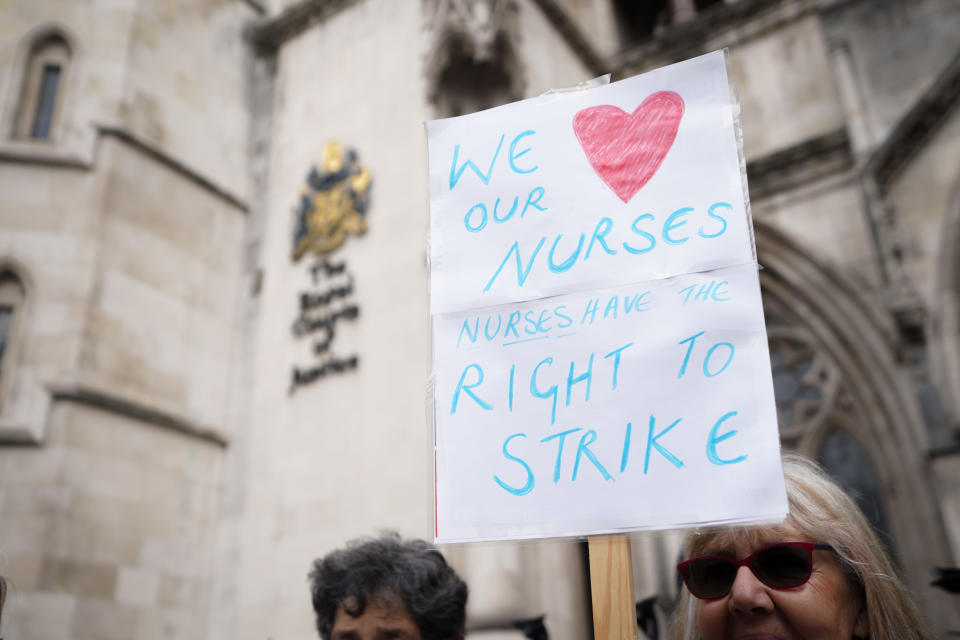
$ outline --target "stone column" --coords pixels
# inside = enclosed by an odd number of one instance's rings
[[[834,63],[833,67],[834,77],[848,129],[851,146],[855,156],[859,158],[875,146],[877,141],[876,128],[863,95],[862,87],[860,86],[851,52],[847,42],[830,42],[830,53]]]
[[[672,12],[672,23],[680,23],[688,21],[696,17],[697,12],[694,0],[670,0]]]

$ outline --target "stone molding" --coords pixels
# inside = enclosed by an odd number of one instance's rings
[[[245,200],[218,185],[193,169],[124,128],[102,125],[97,127],[100,137],[112,137],[120,140],[187,179],[226,202],[235,208],[245,213],[249,212],[249,206]]]
[[[0,144],[0,163],[13,163],[48,166],[84,170],[91,170],[94,165],[82,157],[50,143],[6,141]]]
[[[202,189],[211,193],[235,208],[245,213],[249,212],[249,206],[245,200],[225,188],[218,185],[194,169],[123,127],[107,125],[97,125],[98,141],[105,137],[115,138],[136,149],[140,152],[177,173],[182,177],[194,183]],[[96,165],[95,159],[90,168]]]
[[[865,173],[872,176],[882,196],[906,165],[926,144],[932,135],[947,119],[953,110],[960,102],[960,53],[958,53],[925,93],[914,104],[895,126],[884,142],[877,148],[866,162]]]
[[[595,50],[590,42],[564,8],[555,0],[534,0],[543,13],[581,61],[592,73],[599,76],[609,71],[609,62]]]
[[[124,128],[110,125],[97,125],[97,147],[102,138],[107,137],[115,138],[136,149],[140,152],[177,173],[206,191],[211,193],[235,208],[245,213],[249,212],[250,207],[246,201],[225,188],[218,185],[195,170]],[[89,171],[96,167],[96,146],[90,160],[55,145],[37,143],[15,142],[1,142],[0,147],[0,163],[12,163],[58,167]]]
[[[265,6],[261,0],[242,0],[245,4],[255,11],[258,15],[262,16],[266,14],[267,10]]]
[[[260,55],[268,55],[274,52],[287,41],[295,37],[311,27],[328,19],[340,11],[357,2],[357,0],[302,0],[300,3],[290,6],[277,16],[261,20],[249,27],[246,34],[255,51]],[[579,58],[593,73],[600,75],[606,72],[609,65],[593,47],[590,42],[564,8],[555,0],[533,0]]]
[[[747,174],[751,199],[761,199],[767,196],[795,188],[819,179],[835,175],[853,168],[854,160],[846,128],[842,128],[823,135],[812,138],[790,147],[751,161],[747,162]]]
[[[52,403],[52,398],[50,393],[37,378],[35,368],[28,366],[22,366],[15,369],[12,382],[13,392],[9,396],[0,415],[0,445],[41,445],[45,438],[47,422]]]
[[[904,332],[920,332],[927,321],[927,313],[903,264],[909,249],[898,213],[887,196],[890,187],[910,161],[926,146],[938,128],[944,124],[960,103],[960,53],[958,53],[927,90],[898,122],[887,137],[860,166],[861,182],[867,202],[868,217],[881,260],[881,268],[889,284],[887,292],[889,307],[896,313]]]
[[[284,9],[279,15],[258,21],[246,29],[246,37],[258,55],[268,55],[274,52],[287,41],[299,35],[311,27],[328,19],[342,10],[356,3],[358,0],[303,0]]]
[[[178,414],[151,406],[107,390],[84,384],[50,384],[49,389],[54,401],[72,402],[93,407],[159,427],[169,429],[196,439],[205,441],[222,448],[227,448],[230,439],[215,427],[200,424]]]
[[[610,60],[610,66],[619,77],[627,77],[650,69],[686,59],[752,39],[804,17],[831,3],[827,0],[742,0],[738,3],[714,7],[704,11],[691,20],[671,25],[649,40],[618,53]]]

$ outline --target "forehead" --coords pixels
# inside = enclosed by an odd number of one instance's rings
[[[781,542],[804,541],[808,538],[787,522],[779,524],[761,527],[724,527],[692,535],[689,545],[689,555],[694,556],[709,552],[740,552],[751,551],[765,545]]]
[[[420,640],[419,629],[403,604],[397,599],[371,598],[359,616],[350,615],[343,606],[338,607],[335,615],[331,632],[331,640],[360,640],[386,638],[401,640]],[[348,607],[353,603],[347,602]]]

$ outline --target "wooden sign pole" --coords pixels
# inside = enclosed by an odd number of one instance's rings
[[[629,539],[625,534],[592,536],[588,537],[590,574],[594,623],[594,632],[595,640],[636,640],[638,637],[631,552]]]

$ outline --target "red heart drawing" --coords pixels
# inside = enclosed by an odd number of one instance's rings
[[[625,204],[654,176],[674,142],[684,111],[684,102],[680,95],[671,91],[661,91],[648,96],[630,115],[613,105],[602,105],[581,110],[574,117],[573,128],[589,162],[600,177]]]

